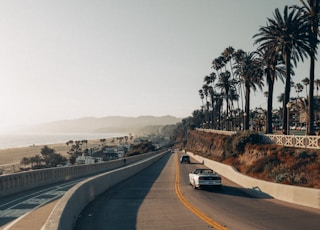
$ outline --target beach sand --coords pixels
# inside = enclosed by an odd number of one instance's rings
[[[1,149],[0,150],[0,170],[2,170],[5,174],[7,173],[16,172],[18,171],[20,166],[20,162],[23,157],[31,157],[37,154],[42,155],[40,154],[41,150],[45,145],[34,145],[36,146],[31,146],[15,148]],[[69,146],[64,143],[58,143],[56,144],[47,144],[47,146],[55,150],[55,152],[60,154],[68,158],[71,156],[67,153],[69,149]],[[87,147],[88,148],[92,148],[99,147],[100,143],[100,140],[88,140]],[[110,144],[111,139],[106,141],[105,145]]]

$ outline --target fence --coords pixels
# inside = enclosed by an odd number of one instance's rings
[[[274,143],[278,145],[280,145],[292,147],[305,148],[316,149],[320,149],[320,136],[306,136],[286,135],[280,135],[266,134],[271,140]]]
[[[279,145],[291,147],[303,148],[316,149],[320,149],[320,136],[306,136],[308,135],[303,136],[295,135],[283,135],[265,134],[265,136],[269,137],[272,143]],[[236,133],[237,132],[231,131],[225,131],[210,129],[196,129],[199,131],[214,133],[226,135],[232,135]]]

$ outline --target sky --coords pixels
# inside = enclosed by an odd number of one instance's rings
[[[202,86],[204,77],[214,71],[211,67],[212,60],[219,56],[224,49],[229,46],[249,52],[255,50],[253,35],[257,33],[260,26],[265,26],[268,17],[272,18],[274,10],[278,7],[282,13],[285,5],[299,4],[298,0],[128,0],[0,0],[0,130],[5,130],[10,127],[85,117],[130,116],[134,117],[144,115],[162,116],[169,115],[183,118],[191,115],[194,110],[200,109],[201,101],[198,91]],[[266,108],[266,99],[260,91],[251,94],[251,108],[258,107]],[[298,64],[294,81],[298,82],[308,76],[309,62]],[[276,82],[275,98],[283,92],[284,86],[281,82]],[[320,77],[316,67],[316,78]],[[275,103],[274,107],[280,107]]]

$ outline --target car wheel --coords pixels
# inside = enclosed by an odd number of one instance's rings
[[[197,188],[194,181],[193,180],[192,186],[194,189],[198,189]]]

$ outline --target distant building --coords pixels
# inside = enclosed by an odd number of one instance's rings
[[[290,111],[290,119],[293,124],[294,125],[298,127],[306,126],[308,122],[308,114],[309,112],[307,99],[305,98],[299,98],[301,99],[296,99],[292,100],[292,107]],[[314,118],[315,126],[318,127],[320,126],[320,96],[315,96],[314,99]]]
[[[99,162],[103,161],[101,160],[103,159],[99,157],[95,157],[82,155],[83,156],[78,156],[76,159],[76,163],[79,164],[93,164]]]

